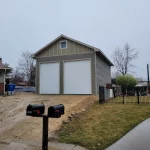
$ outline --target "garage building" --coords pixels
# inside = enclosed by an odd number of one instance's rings
[[[111,83],[111,66],[113,66],[112,62],[110,61],[100,49],[94,47],[78,41],[63,35],[60,36],[48,44],[32,55],[33,58],[36,59],[36,93],[39,94],[98,94],[98,86],[106,86],[107,83]]]

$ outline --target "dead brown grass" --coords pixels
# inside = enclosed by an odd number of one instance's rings
[[[92,107],[84,112],[77,118],[65,125],[63,127],[60,132],[60,136],[59,141],[62,142],[69,143],[78,144],[92,150],[102,150],[104,149],[119,139],[135,126],[149,117],[150,117],[150,105],[127,104],[126,105],[120,104],[110,104],[106,103],[102,105],[98,105],[96,102]]]

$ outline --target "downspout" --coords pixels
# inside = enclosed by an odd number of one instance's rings
[[[5,94],[5,78],[6,68],[4,71],[4,96]]]

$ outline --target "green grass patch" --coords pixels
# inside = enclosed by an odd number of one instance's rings
[[[137,103],[138,101],[137,96],[124,96],[124,102],[127,103]],[[146,104],[150,103],[150,96],[139,96],[139,102],[143,104],[146,103]],[[118,96],[118,97],[112,99],[108,101],[108,102],[112,103],[110,102],[115,103],[113,102],[119,103],[123,103],[123,97],[122,96]]]
[[[123,105],[124,104],[114,104],[106,103],[102,105],[99,105],[96,103],[84,112],[80,114],[78,118],[74,118],[70,123],[64,124],[60,132],[59,136],[59,140],[60,142],[76,144],[83,146],[91,150],[102,150],[106,148],[112,144],[141,122],[150,117],[150,105],[127,104]]]

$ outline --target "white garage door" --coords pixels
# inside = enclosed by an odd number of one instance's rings
[[[60,80],[59,75],[60,77],[59,70],[59,63],[44,63],[40,64],[40,94],[58,94],[60,93],[59,90],[60,92],[59,88],[60,90],[59,85],[59,78]]]
[[[64,62],[64,94],[91,94],[91,61],[89,60],[82,60],[80,61],[70,61]]]

